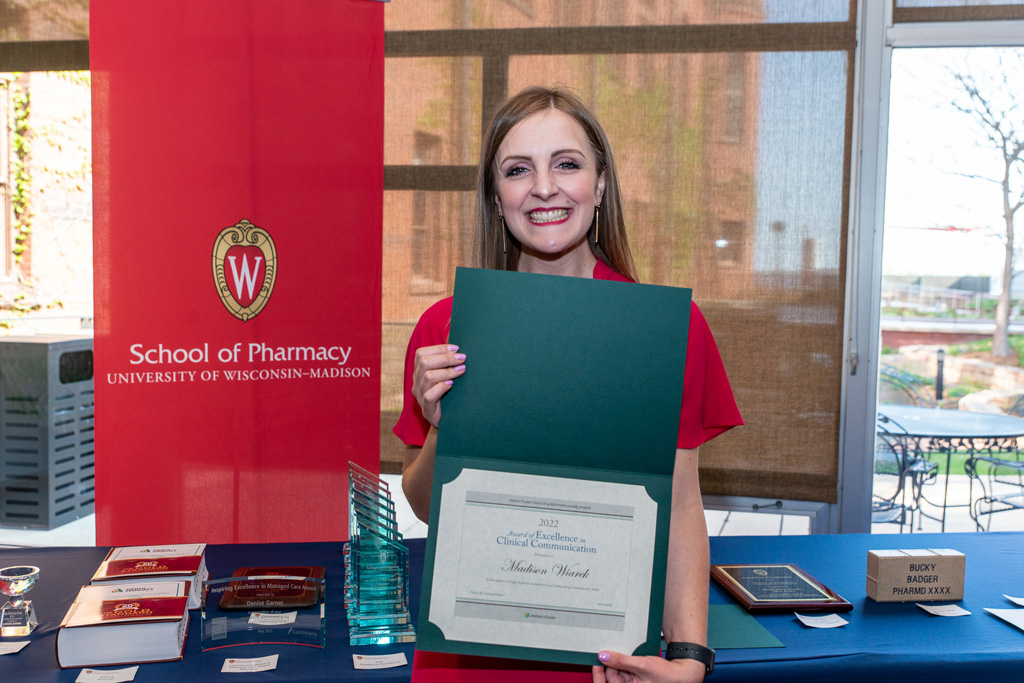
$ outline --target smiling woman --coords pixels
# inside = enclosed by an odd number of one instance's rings
[[[598,241],[597,218],[605,183],[605,170],[598,167],[595,156],[581,127],[565,113],[555,109],[534,114],[517,125],[500,145],[497,157],[495,202],[504,224],[521,249],[519,270],[524,272],[559,273],[585,277],[592,273],[596,260],[587,241],[588,232],[594,227],[594,241]]]
[[[626,236],[617,170],[606,135],[595,117],[576,95],[566,90],[529,87],[507,101],[496,111],[482,145],[477,184],[476,265],[496,269],[563,274],[591,277],[596,261],[603,261],[616,273],[635,282],[638,278]]]
[[[477,264],[486,268],[628,282],[637,280],[624,226],[617,173],[608,140],[596,119],[576,95],[565,90],[530,87],[499,105],[484,135],[478,171],[477,210]],[[741,421],[715,342],[697,306],[691,305],[679,433],[673,471],[670,533],[662,630],[667,640],[707,652],[708,543],[697,473],[697,448]],[[435,303],[422,315],[410,339],[406,356],[403,412],[394,431],[406,445],[401,486],[416,516],[427,522],[444,396],[467,370],[467,353],[449,339],[452,297]],[[670,660],[602,651],[595,660],[600,666],[552,671],[523,664],[510,672],[459,657],[417,652],[412,679],[417,681],[450,680],[458,668],[460,680],[476,680],[468,669],[486,670],[480,681],[532,680],[613,681],[643,669],[665,681],[700,681],[706,665],[686,654]],[[541,535],[551,541],[536,547],[584,552],[590,547],[555,532]],[[618,387],[609,386],[609,400],[614,400]],[[587,568],[564,569],[583,576]],[[531,429],[529,421],[520,419],[522,429]],[[571,486],[562,480],[552,486]],[[538,391],[545,378],[538,376]]]

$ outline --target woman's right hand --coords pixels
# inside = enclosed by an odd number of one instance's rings
[[[459,347],[451,344],[420,347],[415,353],[415,364],[413,374],[412,392],[420,406],[423,416],[437,429],[441,413],[440,401],[452,386],[454,379],[464,373],[466,355],[458,352]]]

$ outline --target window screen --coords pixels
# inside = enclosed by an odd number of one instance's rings
[[[855,13],[851,2],[621,0],[602,2],[563,0],[504,0],[493,2],[422,0],[416,3],[390,3],[385,10],[387,84],[384,302],[386,377],[382,395],[383,471],[398,471],[402,447],[390,432],[401,406],[401,367],[410,328],[431,303],[450,294],[455,265],[469,265],[475,170],[481,128],[493,107],[509,94],[533,84],[570,86],[592,107],[608,133],[620,172],[632,248],[643,282],[691,287],[718,341],[746,425],[701,448],[701,475],[703,492],[835,502],[842,361],[847,211]]]

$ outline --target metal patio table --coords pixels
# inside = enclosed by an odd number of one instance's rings
[[[921,452],[927,457],[932,454],[946,454],[946,475],[941,506],[924,498],[930,504],[941,508],[941,530],[945,531],[946,507],[969,507],[971,503],[950,505],[947,500],[950,468],[952,452],[965,449],[972,457],[979,453],[995,454],[1017,452],[1017,438],[1024,435],[1024,419],[1002,414],[974,412],[928,407],[884,404],[878,406],[878,414],[896,422],[916,443]]]

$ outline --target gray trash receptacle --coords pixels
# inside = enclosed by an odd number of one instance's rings
[[[51,529],[94,512],[94,414],[93,339],[60,335],[0,336],[0,525]]]

